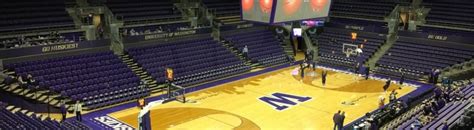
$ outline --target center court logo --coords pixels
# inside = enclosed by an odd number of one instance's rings
[[[131,130],[135,129],[131,127],[111,117],[107,116],[101,116],[99,117],[93,118],[97,121],[103,124],[104,124],[109,127],[113,128],[115,130]]]
[[[294,95],[282,93],[277,93],[279,92],[271,94],[274,97],[267,97],[265,96],[258,98],[262,101],[272,106],[277,110],[281,111],[287,109],[291,106],[293,106],[297,105],[297,103],[289,99],[295,99],[299,102],[305,102],[311,99],[311,97],[301,96]]]

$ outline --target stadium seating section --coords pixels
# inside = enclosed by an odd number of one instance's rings
[[[203,0],[204,5],[214,14],[218,22],[222,23],[225,25],[230,25],[243,24],[248,22],[246,22],[241,20],[240,11],[240,1],[238,0]]]
[[[85,103],[84,105],[92,109],[129,100],[130,100],[149,95],[149,92],[145,89],[140,88],[140,79],[130,70],[126,64],[121,61],[118,57],[111,52],[102,52],[96,53],[61,57],[34,61],[30,61],[11,64],[6,66],[7,69],[14,70],[19,75],[31,74],[38,81],[41,88],[50,90],[61,94],[61,96],[70,98],[74,101],[79,100]]]
[[[31,116],[29,116],[24,112],[18,111],[14,112],[10,111],[13,110],[11,107],[9,111],[7,107],[8,106],[6,103],[0,102],[0,129],[6,130],[21,129],[31,130],[36,129],[76,129],[87,130],[92,129],[87,126],[75,120],[68,120],[60,123],[60,122],[53,120],[49,118],[42,120],[40,116],[36,116],[36,114],[31,114]]]
[[[173,4],[170,0],[158,0],[160,1],[152,0],[111,0],[106,3],[107,7],[113,12],[115,16],[119,18],[123,18],[125,24],[144,23],[157,22],[170,21],[174,21],[182,19],[180,11],[175,8]]]
[[[175,78],[174,84],[184,86],[188,86],[207,81],[216,79],[249,71],[250,67],[245,65],[232,53],[210,37],[206,37],[202,38],[181,41],[177,41],[166,43],[160,43],[156,45],[144,47],[132,48],[127,50],[128,54],[140,65],[159,83],[164,83],[166,79],[165,70],[167,68],[171,68],[174,70]]]
[[[426,19],[427,23],[427,24],[434,25],[453,27],[469,29],[474,29],[474,3],[471,1],[444,1],[428,0],[423,3],[424,6],[431,9]]]
[[[420,26],[420,29],[419,27],[418,32],[432,34],[442,36],[455,36],[466,37],[470,37],[474,35],[474,32],[470,31],[456,30],[452,29],[438,28],[432,27]]]
[[[439,114],[436,116],[434,120],[433,120],[427,124],[421,127],[421,129],[441,129],[444,122],[446,121],[447,125],[451,126],[460,118],[461,114],[463,114],[464,109],[468,108],[473,105],[471,101],[469,100],[459,100],[461,101],[457,101],[449,102],[436,112]],[[405,121],[401,125],[397,127],[397,129],[410,130],[412,126],[415,122],[421,115],[422,114],[416,114],[418,115],[412,117]],[[463,97],[467,99],[472,98],[474,95],[474,84],[472,84],[462,88]]]
[[[315,42],[316,40],[319,45],[319,57],[321,55],[320,64],[343,67],[351,69],[354,68],[357,62],[362,63],[366,62],[380,47],[385,41],[385,37],[386,36],[368,32],[358,32],[358,37],[356,41],[352,42],[351,37],[351,30],[340,29],[330,28],[325,28],[323,33],[319,36],[311,35],[312,41]],[[361,44],[366,38],[367,42],[364,45],[363,52],[358,60],[355,56],[347,57],[345,53],[342,51],[344,44],[348,44],[355,45]]]
[[[384,16],[388,15],[393,9],[397,3],[397,2],[385,0],[379,1],[372,1],[368,2],[363,0],[334,0],[331,6],[330,14],[334,16],[343,17],[363,18],[366,19],[383,20]]]
[[[3,15],[0,16],[0,33],[8,33],[21,31],[22,32],[30,32],[34,30],[52,30],[67,29],[74,28],[74,24],[72,19],[66,11],[64,1],[52,0],[40,1],[28,0],[18,2],[3,2],[0,6],[1,10],[0,11]]]
[[[431,69],[443,69],[452,65],[464,62],[473,58],[474,54],[474,49],[472,48],[459,47],[448,42],[444,42],[434,41],[416,38],[404,37],[400,37],[396,43],[388,51],[377,63],[379,67],[378,72],[384,74],[398,76],[400,75],[399,70],[400,68],[405,73],[408,78],[417,79],[423,75],[427,74],[433,70]]]
[[[284,53],[283,49],[275,35],[271,32],[267,30],[257,30],[255,31],[245,32],[235,33],[237,34],[223,35],[223,39],[230,42],[230,45],[239,52],[242,52],[242,50],[247,44],[248,50],[248,56],[252,63],[258,63],[264,66],[269,66],[278,64],[287,63],[288,59],[287,55]]]
[[[49,96],[54,95],[53,100],[66,99],[70,111],[72,102],[81,101],[86,110],[92,110],[149,96],[155,89],[161,91],[161,87],[166,83],[166,68],[172,68],[174,72],[174,84],[186,87],[191,87],[215,80],[250,72],[253,66],[268,67],[288,63],[292,60],[282,46],[288,39],[284,36],[277,37],[268,29],[259,28],[260,24],[241,21],[241,0],[189,0],[189,2],[199,2],[200,10],[186,10],[192,14],[183,13],[175,6],[176,0],[78,0],[78,2],[90,2],[86,6],[104,6],[110,10],[115,18],[125,21],[122,27],[119,23],[119,33],[126,39],[112,38],[112,50],[122,47],[117,45],[127,40],[119,55],[109,50],[97,51],[102,48],[82,48],[75,50],[74,54],[62,55],[69,50],[63,50],[52,53],[42,52],[48,56],[33,60],[29,57],[18,57],[19,61],[12,56],[1,60],[0,64],[4,64],[5,74],[25,77],[30,73],[39,85],[39,91],[34,87],[20,88],[14,85],[0,84],[4,90],[11,89],[12,94],[16,94],[29,101],[27,94],[22,95],[17,93],[35,91],[48,96],[40,96],[48,99],[49,105],[57,107],[57,102],[52,103]],[[409,5],[413,0],[332,0],[329,19],[324,27],[317,27],[316,33],[308,34],[314,46],[318,47],[319,65],[334,67],[354,71],[357,63],[365,64],[369,61],[376,61],[376,68],[372,68],[374,73],[392,77],[400,77],[402,72],[407,79],[422,79],[434,69],[444,70],[474,59],[474,46],[461,43],[474,36],[474,2],[466,0],[423,0],[422,8],[430,8],[425,24],[417,25],[417,31],[409,32],[400,27],[396,36],[396,42],[392,45],[393,41],[387,42],[388,27],[384,19],[398,5]],[[19,1],[5,0],[0,5],[0,45],[0,51],[15,51],[35,46],[77,43],[85,39],[85,30],[94,30],[87,27],[79,28],[82,16],[71,16],[66,8],[80,5],[76,0],[23,0]],[[0,130],[23,129],[91,129],[91,127],[71,119],[61,122],[0,102]],[[461,118],[466,108],[473,108],[474,84],[468,84],[461,87],[462,99],[449,101],[435,112],[439,114],[420,129],[442,129],[444,121],[451,127]],[[387,128],[408,129],[422,116],[420,107],[415,102],[411,109],[392,116],[399,119],[390,121]],[[221,37],[212,37],[196,30],[197,36],[168,37],[155,41],[146,38],[130,36],[175,32],[203,28],[213,31],[212,35]],[[346,45],[363,46],[363,54],[347,56],[343,51]],[[415,37],[407,37],[414,32],[452,38],[446,41]],[[105,31],[105,38],[116,35],[115,26],[98,32]],[[205,9],[213,16],[213,20],[208,20],[205,13],[200,12]],[[248,46],[248,57],[243,57],[242,49]],[[197,27],[191,25],[194,14],[197,18]],[[433,100],[431,96],[422,97],[420,93],[411,98],[426,98]],[[357,32],[357,39],[353,42],[350,35]],[[137,43],[130,43],[138,39],[150,40]],[[92,40],[95,33],[90,33],[87,38]],[[245,27],[256,27],[249,29],[238,29]],[[103,17],[111,14],[106,11]],[[410,114],[399,114],[405,112]]]

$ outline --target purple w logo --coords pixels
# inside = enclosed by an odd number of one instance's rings
[[[281,93],[273,93],[272,96],[274,97],[260,97],[259,99],[264,102],[265,102],[274,107],[275,107],[275,109],[279,110],[279,111],[287,109],[289,106],[293,106],[297,104],[297,103],[290,100],[289,99],[289,98],[293,99],[297,99],[297,101],[302,102],[303,102],[307,101],[311,99],[311,97],[306,97],[294,95],[287,94]]]

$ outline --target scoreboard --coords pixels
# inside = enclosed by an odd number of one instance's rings
[[[277,23],[302,20],[320,18],[328,16],[331,0],[241,0],[241,14],[243,20],[259,22],[268,23]]]

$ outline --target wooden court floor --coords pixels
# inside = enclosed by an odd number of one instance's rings
[[[331,130],[333,125],[332,120],[333,114],[339,110],[346,112],[345,125],[362,116],[367,112],[374,110],[378,107],[378,101],[380,96],[384,96],[388,100],[389,93],[384,93],[382,88],[384,82],[370,79],[366,80],[351,74],[329,71],[326,86],[322,87],[320,75],[321,69],[317,69],[314,76],[306,76],[303,80],[298,76],[294,76],[290,73],[297,67],[293,66],[288,68],[217,86],[185,95],[191,101],[195,103],[183,103],[175,101],[160,105],[151,110],[152,129],[160,130],[164,129],[181,130],[223,130],[227,129],[254,130]],[[297,103],[281,111],[277,110],[269,104],[260,100],[262,96],[272,97],[272,93],[282,93],[300,96],[311,97],[311,99],[304,102],[298,102],[297,100],[289,99]],[[137,119],[139,108],[131,108],[109,114],[110,116],[120,120],[136,128],[138,125]],[[398,97],[402,96],[414,90],[414,87],[403,86],[400,90],[398,84],[392,84],[389,90],[395,90],[399,93]],[[350,102],[355,103],[352,105],[342,104],[342,102]],[[311,70],[307,70],[307,74],[314,72]]]

